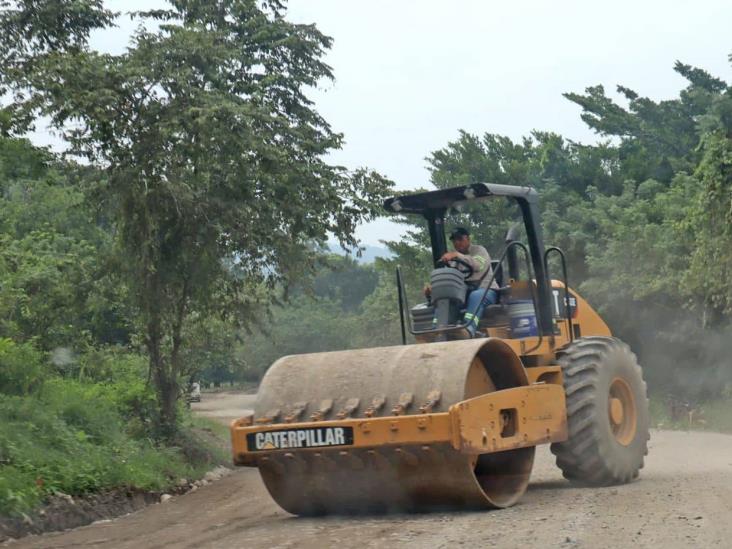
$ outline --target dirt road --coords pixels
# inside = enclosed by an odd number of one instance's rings
[[[530,488],[519,505],[507,510],[487,512],[465,512],[373,517],[301,519],[282,512],[270,499],[255,470],[244,469],[196,491],[118,519],[67,532],[27,538],[11,545],[13,549],[29,547],[58,548],[84,547],[125,548],[231,548],[412,547],[449,548],[460,547],[640,547],[687,548],[732,546],[732,436],[706,433],[660,432],[652,434],[649,459],[639,481],[627,486],[596,489],[574,488],[563,480],[546,448],[540,448]],[[197,410],[226,423],[239,409],[251,407],[252,396],[223,394],[213,397],[206,395]]]
[[[256,398],[256,394],[243,394],[235,392],[222,392],[218,393],[204,393],[201,402],[191,404],[192,409],[197,415],[209,418],[220,422],[228,426],[231,420],[238,418],[253,410]]]

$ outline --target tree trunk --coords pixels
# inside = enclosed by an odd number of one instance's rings
[[[160,418],[160,426],[161,434],[164,438],[171,439],[175,437],[178,427],[177,406],[179,391],[177,380],[173,379],[167,379],[161,383],[161,387],[159,388]]]
[[[177,409],[178,387],[175,377],[166,366],[160,345],[160,340],[149,336],[148,343],[149,363],[158,401],[159,413],[157,430],[159,435],[164,438],[173,438],[177,431]]]
[[[154,305],[147,310],[148,316],[146,344],[149,357],[149,365],[157,396],[159,412],[157,434],[163,438],[172,439],[177,433],[177,410],[178,388],[177,374],[165,359],[162,347],[162,320]]]

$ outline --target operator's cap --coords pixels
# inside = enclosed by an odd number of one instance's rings
[[[470,236],[469,232],[466,228],[462,227],[456,227],[451,233],[449,237],[450,240],[461,239],[466,236]]]

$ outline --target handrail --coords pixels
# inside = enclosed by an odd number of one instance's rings
[[[402,295],[403,291],[401,277],[401,272],[398,266],[397,267],[396,272],[398,292],[399,309],[401,328],[402,345],[406,345],[405,321],[404,314],[404,310],[403,306]]]
[[[549,267],[548,258],[550,253],[553,252],[557,253],[560,257],[563,277],[564,291],[565,313],[569,338],[571,343],[574,339],[574,335],[572,327],[571,314],[570,299],[568,279],[566,261],[566,257],[563,250],[555,246],[550,246],[545,251],[543,260],[545,265],[545,269],[547,273],[547,277],[551,280],[549,276]]]

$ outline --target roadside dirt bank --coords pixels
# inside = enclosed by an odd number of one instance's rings
[[[105,492],[73,497],[65,494],[53,496],[40,507],[29,513],[12,517],[0,516],[0,543],[14,539],[22,538],[30,534],[42,534],[48,532],[63,531],[101,521],[106,521],[138,511],[147,506],[176,495],[181,495],[214,481],[230,473],[228,469],[217,467],[198,481],[179,479],[178,484],[162,492],[149,492],[132,489],[116,489]],[[194,413],[226,424],[243,410],[238,410],[232,409],[234,401],[247,406],[257,395],[243,395],[238,393],[222,392],[213,394],[205,393],[202,403],[193,403]],[[211,444],[229,447],[227,441],[223,441],[207,428],[197,434]]]

